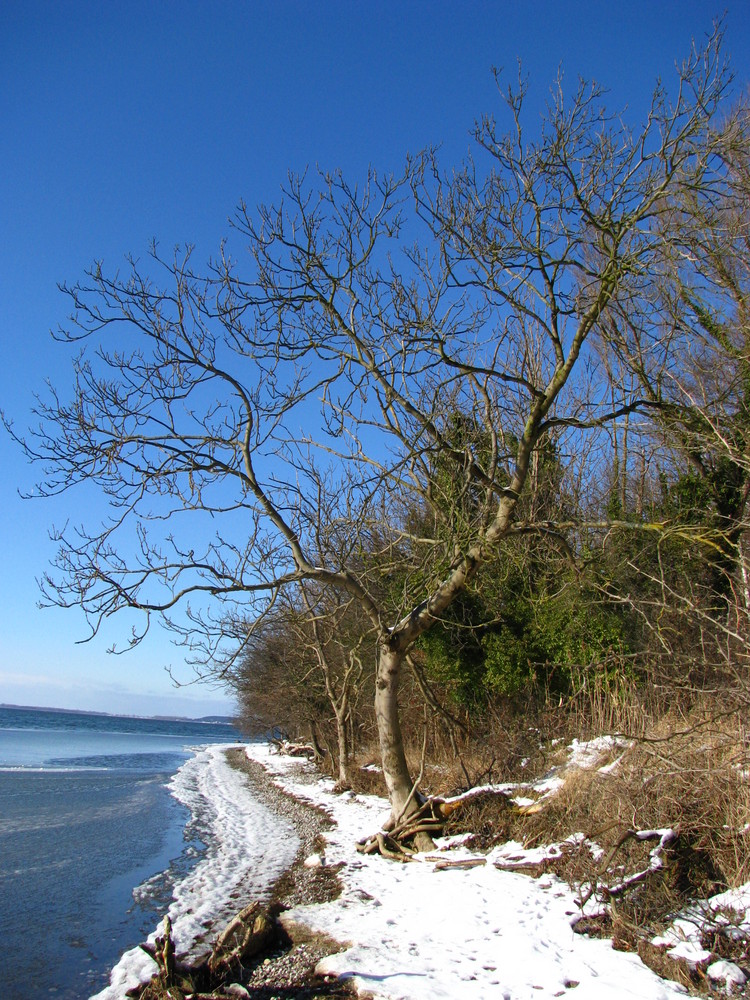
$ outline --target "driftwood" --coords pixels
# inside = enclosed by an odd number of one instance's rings
[[[157,936],[154,945],[144,944],[140,946],[157,964],[159,971],[158,976],[165,985],[170,985],[174,982],[176,970],[175,949],[172,934],[171,919],[166,914],[163,921],[163,936]]]
[[[218,937],[207,963],[210,974],[215,977],[219,977],[265,949],[273,936],[275,927],[273,920],[266,909],[259,902],[254,902],[245,908],[235,917]]]
[[[453,870],[467,870],[486,865],[486,858],[468,858],[456,860],[444,859],[428,857],[426,861],[434,861],[434,871]]]
[[[140,985],[127,993],[128,997],[143,998],[163,995],[163,989],[175,985],[183,992],[188,992],[197,1000],[211,996],[213,990],[223,985],[229,973],[236,973],[239,966],[268,948],[272,944],[277,928],[275,920],[262,905],[256,902],[249,905],[234,917],[218,937],[209,958],[193,965],[176,960],[170,917],[164,917],[163,935],[156,937],[154,944],[144,943],[139,946],[157,963],[158,971],[149,983]]]
[[[316,759],[320,754],[316,751],[316,747],[310,744],[298,743],[282,740],[274,741],[277,747],[277,752],[285,756],[302,757],[311,760]]]

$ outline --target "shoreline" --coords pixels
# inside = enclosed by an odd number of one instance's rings
[[[343,889],[333,869],[304,863],[322,847],[321,833],[334,825],[325,809],[279,787],[263,764],[248,757],[246,744],[219,744],[201,750],[176,773],[168,787],[173,798],[192,809],[188,826],[207,822],[208,846],[202,861],[174,889],[172,901],[163,912],[171,917],[177,958],[187,966],[199,965],[215,940],[234,917],[254,901],[262,904],[274,918],[296,907],[336,900]],[[345,977],[315,973],[319,961],[347,947],[326,935],[307,932],[278,920],[275,942],[238,973],[236,993],[258,1000],[340,1000],[357,995]],[[123,952],[109,971],[109,984],[89,1000],[119,1000],[147,988],[156,970],[152,959],[139,945]],[[296,780],[303,784],[316,782],[320,775],[305,774],[302,764],[291,768]],[[161,930],[159,926],[143,941],[153,944]],[[217,892],[216,876],[223,891]]]
[[[326,869],[305,867],[304,859],[319,849],[320,834],[333,826],[332,820],[322,807],[318,807],[293,796],[277,785],[261,763],[249,759],[243,747],[227,749],[225,756],[230,765],[244,775],[255,799],[264,805],[277,816],[281,816],[293,826],[300,840],[300,845],[293,863],[272,886],[270,892],[273,903],[287,908],[310,901],[327,901],[339,896],[341,887],[337,879]],[[304,776],[300,766],[298,780]]]
[[[494,995],[557,999],[575,988],[577,1000],[678,1000],[686,994],[677,983],[662,979],[635,954],[614,949],[612,940],[575,932],[584,910],[573,887],[548,870],[535,879],[506,865],[534,852],[511,840],[487,852],[473,851],[465,836],[439,838],[434,852],[402,866],[356,851],[363,830],[380,829],[389,804],[380,796],[336,792],[334,783],[297,758],[275,755],[264,745],[221,747],[221,779],[203,790],[222,792],[218,847],[227,827],[232,849],[231,863],[251,876],[237,881],[229,897],[233,914],[255,901],[271,907],[282,929],[275,949],[260,957],[239,976],[234,995],[254,1000],[316,1000],[373,995],[394,1000],[483,1000]],[[213,910],[201,942],[213,941],[225,926],[227,894]],[[258,807],[263,824],[243,824],[242,805]],[[268,864],[274,876],[262,883],[252,877],[258,864]],[[191,899],[200,905],[216,886],[204,879],[204,891]],[[236,799],[237,811],[227,812],[227,789]],[[122,1000],[123,989],[105,1000]],[[562,851],[557,843],[547,850]]]
[[[330,868],[305,866],[305,859],[320,849],[320,834],[334,825],[324,809],[303,801],[278,787],[262,765],[248,758],[243,747],[225,751],[227,762],[243,774],[255,797],[277,816],[282,816],[293,825],[301,844],[292,864],[271,887],[269,909],[275,914],[295,906],[326,902],[338,898],[343,887]],[[325,937],[309,934],[288,942],[261,958],[250,974],[243,979],[243,984],[254,1000],[268,1000],[281,995],[285,1000],[322,1000],[357,996],[350,984],[335,977],[316,975],[315,968],[320,960],[346,947]],[[297,777],[304,780],[304,771],[301,765]]]

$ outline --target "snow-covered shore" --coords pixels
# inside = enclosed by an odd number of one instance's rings
[[[573,933],[572,925],[580,913],[571,889],[550,874],[539,879],[495,868],[491,863],[467,870],[437,870],[431,861],[401,865],[356,853],[355,840],[380,827],[387,815],[387,802],[374,796],[334,795],[333,782],[301,783],[293,777],[298,763],[270,752],[266,746],[250,746],[247,751],[288,792],[326,808],[335,824],[327,834],[323,864],[341,866],[337,874],[344,887],[340,898],[329,903],[296,907],[284,917],[348,945],[322,962],[323,970],[354,979],[358,989],[387,1000],[539,1000],[569,995],[577,1000],[669,1000],[686,995],[683,987],[655,976],[635,955],[614,951],[608,940],[594,940]],[[464,848],[453,848],[449,854],[456,859],[470,855]]]
[[[388,813],[386,800],[373,796],[334,793],[330,779],[316,780],[312,768],[296,759],[276,755],[266,745],[249,744],[246,757],[262,766],[277,785],[301,801],[324,808],[333,821],[322,856],[309,859],[309,864],[335,867],[343,890],[335,901],[298,905],[283,915],[286,923],[339,940],[342,951],[324,958],[319,970],[351,979],[360,991],[385,1000],[538,1000],[569,995],[579,1000],[671,1000],[686,994],[680,985],[659,979],[634,955],[612,950],[611,943],[574,934],[572,926],[580,912],[571,889],[550,874],[537,879],[495,868],[490,862],[468,870],[438,870],[432,861],[401,865],[356,853],[355,840],[380,827]],[[290,823],[258,801],[240,772],[226,761],[226,748],[216,746],[200,752],[175,777],[172,790],[196,815],[209,845],[206,856],[177,888],[170,911],[179,950],[196,951],[216,925],[251,899],[263,897],[297,854],[299,842]],[[113,972],[112,983],[98,1000],[119,1000],[130,986],[155,970],[147,955],[137,949],[126,954]],[[453,846],[451,858],[469,857],[467,849]]]
[[[289,821],[273,813],[251,793],[243,773],[228,762],[226,753],[233,745],[215,744],[199,751],[179,769],[170,783],[171,793],[192,811],[192,831],[206,844],[206,854],[176,887],[169,911],[177,953],[194,955],[209,949],[206,945],[221,927],[250,899],[266,899],[274,883],[294,861],[299,845],[299,839]],[[131,987],[149,979],[157,966],[139,947],[125,953],[112,971],[110,986],[98,994],[96,1000],[120,1000]],[[146,883],[137,892],[149,891]]]

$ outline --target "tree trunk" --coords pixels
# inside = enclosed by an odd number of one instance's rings
[[[313,748],[315,755],[315,759],[318,761],[322,760],[324,756],[324,752],[320,746],[317,735],[315,723],[313,719],[308,720],[308,724],[310,735],[310,742]]]
[[[351,787],[349,769],[350,749],[348,729],[348,712],[342,712],[336,709],[336,716],[338,751],[338,784],[341,789],[347,789]]]
[[[416,794],[412,795],[413,786],[405,756],[398,706],[398,691],[405,655],[386,642],[379,645],[376,680],[375,707],[383,770],[392,810],[391,819],[394,823],[399,822],[416,812],[419,804]],[[428,834],[419,834],[414,838],[418,850],[430,850],[435,846]]]

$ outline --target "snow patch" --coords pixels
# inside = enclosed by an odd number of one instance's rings
[[[576,767],[580,769],[593,769],[603,758],[619,748],[629,745],[625,739],[612,736],[602,736],[588,741],[580,741],[575,738],[569,748],[568,766]]]
[[[632,954],[612,950],[611,943],[574,934],[571,924],[581,915],[572,890],[550,874],[538,880],[491,865],[437,870],[432,861],[400,865],[356,852],[355,841],[381,828],[390,811],[384,799],[363,795],[347,802],[330,793],[323,783],[302,784],[290,771],[296,763],[270,756],[263,746],[250,746],[247,755],[265,765],[274,779],[291,794],[326,808],[336,826],[325,834],[325,864],[342,865],[337,874],[345,886],[340,898],[331,902],[297,907],[288,913],[290,919],[342,942],[342,951],[323,960],[318,970],[353,980],[357,988],[384,1000],[486,1000],[496,998],[547,1000],[575,989],[575,1000],[674,1000],[685,997],[679,984],[662,981]],[[519,843],[495,850],[496,859],[514,854],[530,856]],[[462,844],[441,855],[457,860],[472,858]],[[562,844],[538,851],[563,851]]]
[[[699,965],[708,962],[711,957],[711,952],[701,947],[697,943],[690,941],[683,941],[668,950],[667,954],[674,959],[684,959],[693,970]]]
[[[709,979],[719,982],[725,982],[728,987],[733,986],[743,986],[747,980],[747,975],[735,964],[726,960],[720,960],[708,966],[706,973]]]

